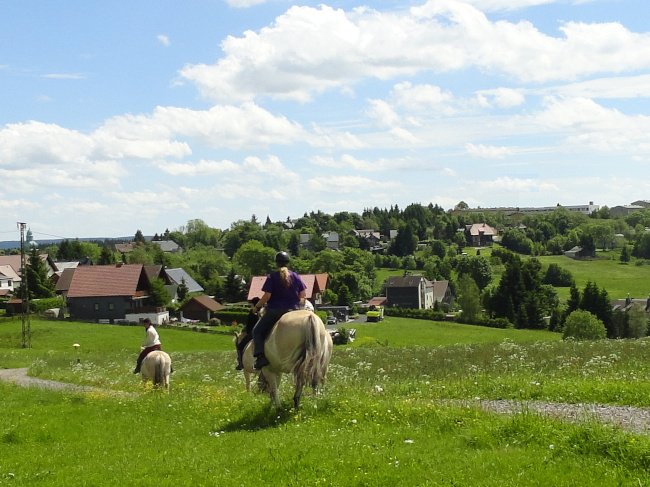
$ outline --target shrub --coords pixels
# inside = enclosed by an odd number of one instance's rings
[[[564,269],[555,263],[551,263],[547,269],[542,283],[558,287],[569,287],[574,284],[574,280],[572,275],[570,271]]]
[[[60,308],[64,307],[64,302],[62,296],[57,297],[36,299],[30,301],[30,311],[40,313],[48,309],[53,308]]]
[[[437,311],[433,309],[419,309],[395,307],[388,308],[385,308],[385,315],[388,316],[402,317],[406,318],[421,319],[436,321],[444,321],[445,317],[445,313],[441,311]]]
[[[605,338],[606,334],[606,329],[604,323],[591,313],[587,311],[577,310],[571,313],[566,319],[563,332],[563,338],[574,338],[580,340],[592,340]]]
[[[350,337],[349,332],[345,327],[341,327],[337,329],[332,338],[333,340],[333,344],[338,345],[344,345],[350,342]]]
[[[238,323],[246,323],[248,311],[243,309],[240,311],[234,311],[228,310],[213,312],[211,317],[219,319],[223,323],[231,324],[234,321]]]

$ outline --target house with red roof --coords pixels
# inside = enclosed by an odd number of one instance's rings
[[[306,286],[306,298],[315,306],[322,304],[322,293],[326,290],[329,277],[328,273],[323,273],[319,274],[299,274]],[[255,297],[261,298],[263,295],[262,287],[268,276],[254,276],[251,281],[247,298],[249,301]]]
[[[168,311],[163,308],[157,308],[149,305],[150,282],[142,264],[118,264],[114,265],[78,266],[71,274],[66,296],[66,300],[70,315],[74,319],[113,322],[117,320],[137,321],[141,318],[149,317],[154,323],[159,324],[169,319]]]

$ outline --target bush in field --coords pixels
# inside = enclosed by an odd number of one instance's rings
[[[569,287],[574,285],[574,280],[572,275],[570,271],[564,269],[555,263],[551,263],[547,269],[543,279],[543,283],[558,287]]]
[[[583,340],[593,340],[606,338],[606,328],[602,321],[590,312],[581,310],[575,310],[566,319],[564,326],[563,335],[563,339],[572,338]]]

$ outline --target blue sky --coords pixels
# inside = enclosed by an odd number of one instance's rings
[[[249,0],[99,2],[54,0],[49,2],[9,1],[0,4],[0,240],[17,239],[16,221],[26,222],[36,238],[133,235],[138,228],[147,235],[177,229],[196,217],[219,229],[255,214],[259,220],[281,220],[319,209],[328,213],[431,202],[448,209],[462,200],[473,206],[535,206],[587,204],[615,206],[650,197],[650,32],[644,0],[411,0],[304,2]]]

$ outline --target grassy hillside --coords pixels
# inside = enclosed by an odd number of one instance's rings
[[[326,388],[320,396],[306,395],[301,411],[270,409],[267,396],[245,392],[241,374],[233,370],[235,356],[230,337],[175,330],[161,330],[161,337],[176,367],[170,394],[143,391],[136,376],[130,374],[142,334],[141,328],[33,321],[33,349],[19,349],[20,321],[0,322],[0,367],[30,365],[32,375],[101,386],[106,392],[78,393],[26,389],[0,383],[3,413],[0,417],[0,485],[118,485],[167,486],[190,485],[383,486],[444,485],[509,486],[534,485],[581,486],[650,485],[650,441],[647,435],[638,435],[595,423],[572,424],[532,414],[498,415],[450,402],[457,399],[523,399],[624,404],[650,406],[648,341],[563,342],[551,333],[494,329],[389,318],[383,323],[358,326],[358,340],[351,346],[335,347]],[[289,379],[282,386],[283,401],[289,405],[292,391]],[[77,364],[71,343],[81,343],[81,363]]]
[[[591,260],[576,260],[561,256],[545,256],[539,258],[545,267],[551,263],[555,263],[571,272],[579,289],[583,288],[587,281],[595,282],[599,287],[607,290],[611,299],[624,299],[628,293],[634,298],[646,298],[650,293],[650,265],[620,264],[617,252],[598,252],[598,258]],[[562,300],[568,298],[568,289],[563,289],[561,296]]]

